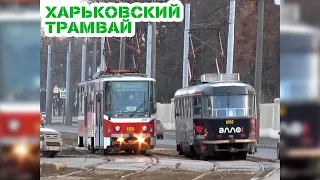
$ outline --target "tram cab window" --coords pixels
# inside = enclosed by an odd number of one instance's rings
[[[213,97],[211,96],[207,97],[205,97],[204,100],[204,109],[203,107],[204,111],[204,117],[214,117],[213,114],[213,107],[214,109],[213,104]]]
[[[254,95],[232,95],[228,96],[210,96],[206,97],[206,101],[205,106],[206,104],[205,112],[204,116],[213,118],[216,117],[220,118],[229,117],[240,117],[255,116]]]

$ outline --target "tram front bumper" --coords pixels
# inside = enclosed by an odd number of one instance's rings
[[[234,153],[244,151],[249,151],[250,147],[255,144],[256,144],[256,140],[254,139],[232,139],[230,140],[199,140],[196,144],[200,145],[199,146],[199,150],[203,153],[206,153],[210,154],[213,152],[229,152]]]
[[[110,146],[114,148],[119,150],[134,149],[139,149],[144,150],[153,149],[155,145],[155,141],[156,137],[149,136],[151,135],[149,134],[123,134],[119,135],[117,134],[113,134],[110,139]]]

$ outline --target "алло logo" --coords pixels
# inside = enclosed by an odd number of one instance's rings
[[[232,128],[226,127],[224,128],[222,127],[219,128],[219,132],[220,134],[231,133],[243,133],[243,128],[239,127],[230,127]]]

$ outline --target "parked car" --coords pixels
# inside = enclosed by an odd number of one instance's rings
[[[40,123],[43,127],[46,121],[46,112],[41,112],[40,115]]]
[[[163,139],[164,134],[164,130],[163,125],[160,120],[157,120],[156,123],[156,127],[157,139]]]
[[[277,144],[277,159],[280,160],[280,139],[279,137]],[[278,134],[280,135],[280,131]]]
[[[40,127],[40,151],[43,155],[43,156],[52,158],[56,157],[58,153],[62,151],[63,147],[63,142],[61,136],[61,134],[57,131],[52,129],[46,128],[44,128],[41,124]]]

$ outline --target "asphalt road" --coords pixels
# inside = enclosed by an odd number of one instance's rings
[[[163,146],[175,148],[176,143],[174,133],[171,131],[165,131],[164,138],[163,140],[157,140],[157,146],[155,147],[165,147]],[[258,152],[254,155],[253,156],[260,158],[274,160],[276,160],[277,156],[277,154],[276,149],[268,148],[264,148],[258,147]],[[76,126],[58,125],[57,124],[53,125],[52,124],[50,125],[45,125],[45,127],[54,129],[60,132],[75,133],[77,133],[77,128]],[[276,141],[273,142],[276,143]]]

